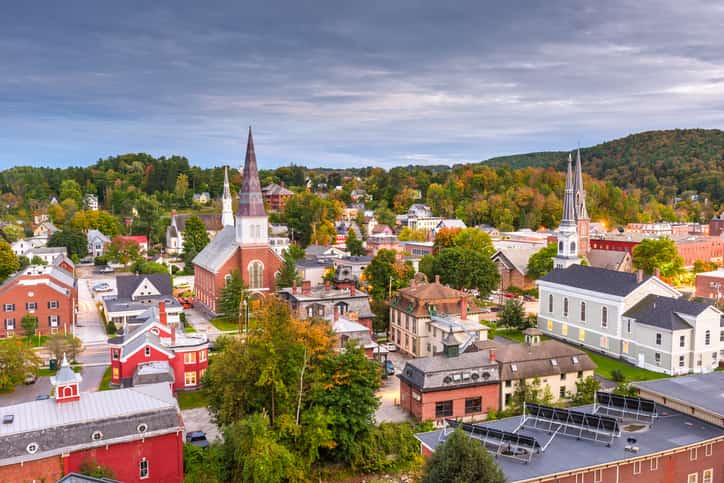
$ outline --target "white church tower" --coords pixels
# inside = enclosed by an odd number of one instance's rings
[[[230,189],[228,174],[228,167],[225,167],[224,187],[222,201],[222,207],[221,222],[222,226],[234,226],[234,215],[232,207],[232,199]]]
[[[569,153],[563,208],[563,216],[558,231],[558,241],[557,254],[553,259],[554,269],[563,269],[575,264],[581,263],[578,254],[578,242],[579,242],[577,229],[575,199],[571,156]]]

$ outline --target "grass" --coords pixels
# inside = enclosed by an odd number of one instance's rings
[[[112,368],[110,365],[105,371],[102,378],[98,388],[99,391],[104,391],[114,389],[109,385],[112,377]]]
[[[47,367],[41,367],[38,371],[38,377],[44,377],[53,376],[57,373],[57,369],[53,370]],[[82,364],[74,364],[70,366],[74,372],[79,373],[82,371]]]
[[[184,332],[187,333],[193,333],[197,332],[196,330],[191,324],[187,323],[186,324],[184,327]]]
[[[640,381],[658,379],[670,377],[668,375],[651,371],[631,365],[621,360],[612,358],[586,349],[583,349],[598,366],[595,372],[602,377],[611,380],[613,379],[612,372],[617,369],[624,375],[627,381]]]
[[[208,406],[206,389],[199,389],[199,390],[187,392],[177,392],[177,399],[181,410],[197,408],[202,407]]]
[[[525,337],[521,330],[517,329],[512,329],[498,328],[496,327],[494,331],[494,336],[500,336],[514,341],[520,343],[524,342]],[[541,341],[549,339],[549,337],[545,335],[541,335]]]
[[[222,318],[215,318],[210,320],[210,323],[220,331],[224,332],[233,331],[239,331],[239,324],[236,322],[231,322],[226,320]]]
[[[34,336],[30,337],[24,337],[23,339],[28,346],[35,348],[44,347],[49,337],[50,336]]]

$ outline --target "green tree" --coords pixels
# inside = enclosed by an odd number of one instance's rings
[[[486,255],[478,251],[457,247],[455,248],[445,248],[436,255],[433,264],[433,271],[435,275],[440,275],[441,282],[458,289],[478,289],[481,297],[485,297],[499,285],[500,275],[494,262]]]
[[[82,348],[82,344],[80,339],[70,334],[65,335],[61,334],[56,334],[49,337],[46,343],[46,347],[56,360],[60,361],[63,357],[64,353],[71,362],[75,360]]]
[[[218,303],[221,317],[230,322],[236,322],[240,320],[240,306],[245,287],[239,270],[235,269],[230,273],[230,277],[221,291]]]
[[[502,471],[497,465],[487,450],[479,440],[468,436],[460,429],[456,429],[442,444],[438,445],[433,455],[427,463],[421,483],[457,483],[470,482],[505,483],[505,477]]]
[[[528,322],[525,316],[524,305],[519,299],[507,299],[502,309],[499,314],[498,320],[500,325],[504,327],[513,327],[519,329],[524,329],[528,327]]]
[[[96,478],[106,478],[111,479],[115,478],[114,472],[110,468],[101,465],[94,459],[85,458],[81,463],[79,467],[79,473],[85,475]]]
[[[638,397],[638,391],[636,388],[625,382],[621,382],[614,388],[613,393],[624,396],[633,397]]]
[[[165,227],[160,222],[160,204],[156,198],[142,193],[136,201],[135,206],[137,216],[134,220],[132,226],[133,233],[139,235],[147,235],[150,244],[160,241],[161,235]]]
[[[334,200],[324,199],[310,192],[304,192],[292,196],[286,203],[281,217],[290,229],[293,241],[297,241],[303,248],[313,241],[318,242],[328,238],[334,231],[333,221],[337,219],[341,212],[341,208]]]
[[[207,448],[203,448],[187,443],[183,449],[184,454],[183,458],[184,464],[184,481],[189,481],[201,483],[220,483],[225,469],[224,454],[225,449],[222,444],[212,444]]]
[[[31,314],[25,314],[21,320],[21,326],[26,337],[30,338],[35,335],[38,324],[38,318]]]
[[[394,229],[396,222],[396,216],[394,212],[390,209],[389,209],[386,204],[377,208],[374,213],[376,219],[378,223],[387,225]]]
[[[187,270],[193,270],[192,261],[196,256],[209,242],[209,236],[203,221],[197,216],[192,216],[186,221],[183,233],[184,240],[183,247],[184,250],[183,255]]]
[[[186,197],[189,191],[189,179],[187,175],[182,173],[177,176],[174,193],[179,200],[185,200]]]
[[[0,340],[0,391],[9,391],[25,380],[27,374],[33,374],[37,375],[40,360],[30,346],[18,339],[14,338]]]
[[[14,242],[24,237],[24,230],[21,226],[14,224],[10,224],[3,227],[2,226],[2,230],[6,237],[9,242]]]
[[[53,233],[49,238],[47,244],[48,247],[66,247],[69,258],[70,257],[78,260],[83,258],[88,254],[87,245],[87,239],[84,233],[81,231],[70,228],[67,228]]]
[[[81,206],[82,202],[83,196],[80,185],[75,180],[71,179],[63,180],[60,186],[59,201],[62,202],[69,199],[74,201],[77,207]]]
[[[35,254],[29,262],[29,264],[36,265],[47,265],[47,262],[42,258],[36,255]]]
[[[408,227],[404,227],[399,233],[398,238],[401,241],[415,241],[422,242],[427,240],[427,231],[419,229],[413,229]]]
[[[679,274],[682,270],[683,264],[683,260],[678,254],[676,246],[673,240],[666,238],[661,239],[645,239],[634,248],[633,253],[633,264],[635,268],[644,270],[644,272],[650,275],[658,268],[662,276],[669,277],[673,277]]]
[[[364,270],[365,278],[369,284],[369,291],[371,296],[379,301],[388,298],[391,292],[395,292],[401,288],[407,286],[408,282],[414,275],[414,270],[410,264],[401,261],[397,259],[397,254],[394,250],[382,249],[381,248]]]
[[[132,267],[131,271],[138,274],[152,274],[169,273],[169,267],[161,263],[153,262],[149,261],[139,260],[134,263]]]
[[[301,283],[301,277],[297,271],[296,266],[297,259],[291,251],[288,250],[283,253],[283,263],[281,268],[275,277],[275,285],[278,290],[292,286],[294,282]]]
[[[700,273],[704,272],[713,271],[717,269],[716,263],[708,261],[697,260],[694,262],[693,271],[695,273]]]
[[[363,246],[363,241],[357,237],[355,230],[349,229],[346,240],[346,250],[353,256],[360,256],[365,255],[365,250]]]
[[[470,227],[461,230],[454,236],[454,246],[468,249],[478,251],[489,257],[495,253],[491,238],[488,234],[477,228]]]
[[[19,270],[20,266],[19,260],[13,251],[11,245],[4,240],[0,239],[0,283],[4,282],[10,274],[14,273]]]
[[[135,241],[117,237],[111,241],[106,250],[105,256],[108,260],[125,265],[131,263],[135,263],[142,260],[141,250],[139,244]]]
[[[594,376],[589,376],[583,380],[576,381],[576,394],[571,397],[571,401],[573,405],[577,406],[579,405],[592,404],[595,398],[595,394],[600,388],[600,383]]]
[[[529,258],[526,275],[532,279],[537,279],[542,277],[552,270],[553,270],[553,259],[557,253],[557,248],[556,244],[549,244],[548,246],[538,251]]]
[[[423,273],[427,277],[428,281],[432,280],[434,278],[433,265],[435,259],[433,255],[424,255],[420,260],[418,266],[419,273]]]

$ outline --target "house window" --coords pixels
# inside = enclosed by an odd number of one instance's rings
[[[603,479],[602,478],[602,469],[597,469],[599,470],[594,470],[593,475],[593,482],[596,483],[601,483]]]
[[[35,302],[29,302],[27,303],[26,304],[26,310],[36,310],[37,308],[37,303]]]
[[[58,327],[59,323],[59,316],[55,315],[52,315],[48,317],[49,326],[52,327]]]
[[[52,300],[47,303],[49,309],[57,309],[59,306],[59,302],[56,300]]]
[[[585,322],[586,320],[586,304],[585,302],[581,302],[580,305],[580,318],[582,322]]]
[[[144,350],[145,356],[146,357],[150,357],[151,355],[151,350],[150,346],[146,346]]]
[[[710,443],[710,444],[705,445],[705,456],[711,456],[713,451],[713,444]]]
[[[185,352],[184,355],[184,363],[187,364],[192,364],[196,363],[196,353],[194,352]]]
[[[679,367],[684,367],[685,365],[685,356],[681,355],[683,356],[679,356]]]
[[[698,473],[693,473],[689,474],[687,479],[688,483],[698,483]]]
[[[694,461],[697,459],[698,455],[698,448],[691,448],[689,451],[689,457],[690,461]]]
[[[606,306],[602,307],[601,316],[601,324],[603,328],[606,328],[608,323],[608,311]]]
[[[478,413],[482,411],[482,400],[481,396],[476,398],[466,398],[465,403],[465,413],[468,414],[474,413]]]
[[[262,288],[263,284],[263,264],[259,261],[253,261],[249,266],[249,284],[250,288],[255,289]]]
[[[704,470],[702,474],[702,483],[713,483],[713,468],[709,468],[709,469]]]
[[[15,304],[4,304],[3,307],[4,312],[13,312],[15,309]]]
[[[8,318],[6,319],[5,320],[5,324],[6,330],[15,330],[15,319],[13,318]]]
[[[566,317],[568,316],[568,299],[566,298],[564,298],[563,309],[563,316]]]
[[[633,474],[636,475],[640,474],[641,472],[641,461],[635,461],[633,464]]]
[[[661,345],[662,343],[662,335],[659,333],[657,333],[656,336],[656,345]]]
[[[505,386],[506,388],[510,388],[512,385],[512,381],[510,380],[506,380],[505,382]]]
[[[681,335],[683,336],[680,336],[680,339],[679,344],[681,348],[685,347],[685,336]]]
[[[312,317],[314,316],[314,311],[313,307],[309,306],[307,308],[307,316],[311,318]]]
[[[206,351],[200,351],[199,354],[199,362],[205,362],[206,360]]]
[[[566,387],[564,386],[560,386],[559,393],[559,398],[564,399],[566,396]]]
[[[657,352],[656,354],[655,352],[655,361],[657,365],[660,365],[661,361],[661,354]]]
[[[112,351],[113,359],[114,360],[118,360],[119,356],[119,350],[115,349]]]
[[[232,279],[232,275],[230,274],[226,274],[224,277],[224,285],[226,286],[230,283]]]
[[[450,417],[453,413],[453,402],[450,400],[446,401],[442,401],[436,402],[435,410],[436,418]]]
[[[551,313],[553,312],[553,295],[551,294],[549,294],[548,299],[548,312]]]
[[[711,331],[709,330],[708,329],[705,333],[705,345],[710,345],[711,339]]]
[[[149,464],[147,459],[143,458],[139,463],[139,478],[142,479],[146,479],[148,478],[150,473],[149,470]]]
[[[579,340],[584,341],[585,341],[585,330],[583,329],[579,329]]]
[[[184,380],[185,386],[195,386],[197,380],[195,371],[184,372]]]
[[[582,379],[583,377],[583,371],[578,371],[577,376],[578,379]]]
[[[561,373],[560,375],[560,379],[561,381],[565,381],[566,379],[566,373]]]
[[[650,461],[650,471],[654,471],[658,470],[658,457],[654,458],[653,457]]]
[[[629,320],[627,320],[627,332],[630,333],[631,333],[631,321]]]

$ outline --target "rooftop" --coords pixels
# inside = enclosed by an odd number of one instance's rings
[[[486,352],[466,352],[453,357],[439,355],[414,359],[407,361],[402,372],[397,377],[411,385],[423,391],[437,391],[492,383],[500,380],[497,362],[491,362]]]
[[[644,275],[642,283],[637,282],[637,274],[604,269],[600,268],[590,267],[574,264],[565,269],[558,269],[550,272],[538,281],[574,287],[582,289],[624,297],[653,277]]]
[[[650,294],[645,297],[639,302],[623,314],[626,317],[634,318],[637,322],[652,326],[670,330],[675,330],[690,329],[691,325],[681,316],[684,315],[695,317],[710,307],[709,305],[691,301],[681,298],[666,297]]]
[[[724,372],[717,371],[707,374],[701,374],[632,383],[636,388],[656,393],[664,397],[677,400],[688,405],[695,406],[716,414],[724,419]]]
[[[642,430],[631,432],[626,431],[627,426],[623,424],[621,437],[615,438],[610,447],[598,443],[557,435],[543,453],[534,455],[529,463],[525,464],[508,458],[497,458],[496,462],[500,466],[509,482],[518,482],[532,480],[547,476],[554,480],[554,475],[579,469],[609,464],[624,460],[662,452],[724,436],[724,430],[690,416],[659,406],[658,410],[660,417],[656,419],[655,424]],[[514,432],[521,422],[521,417],[513,417],[479,424],[479,426]],[[433,449],[443,442],[442,429],[430,432],[416,434],[417,438],[426,446]],[[542,445],[551,438],[548,431],[539,431],[526,428],[517,433],[533,437]],[[629,437],[635,438],[639,450],[636,454],[624,450]],[[592,406],[582,406],[574,409],[585,412],[592,412]],[[663,476],[665,468],[658,466]]]

